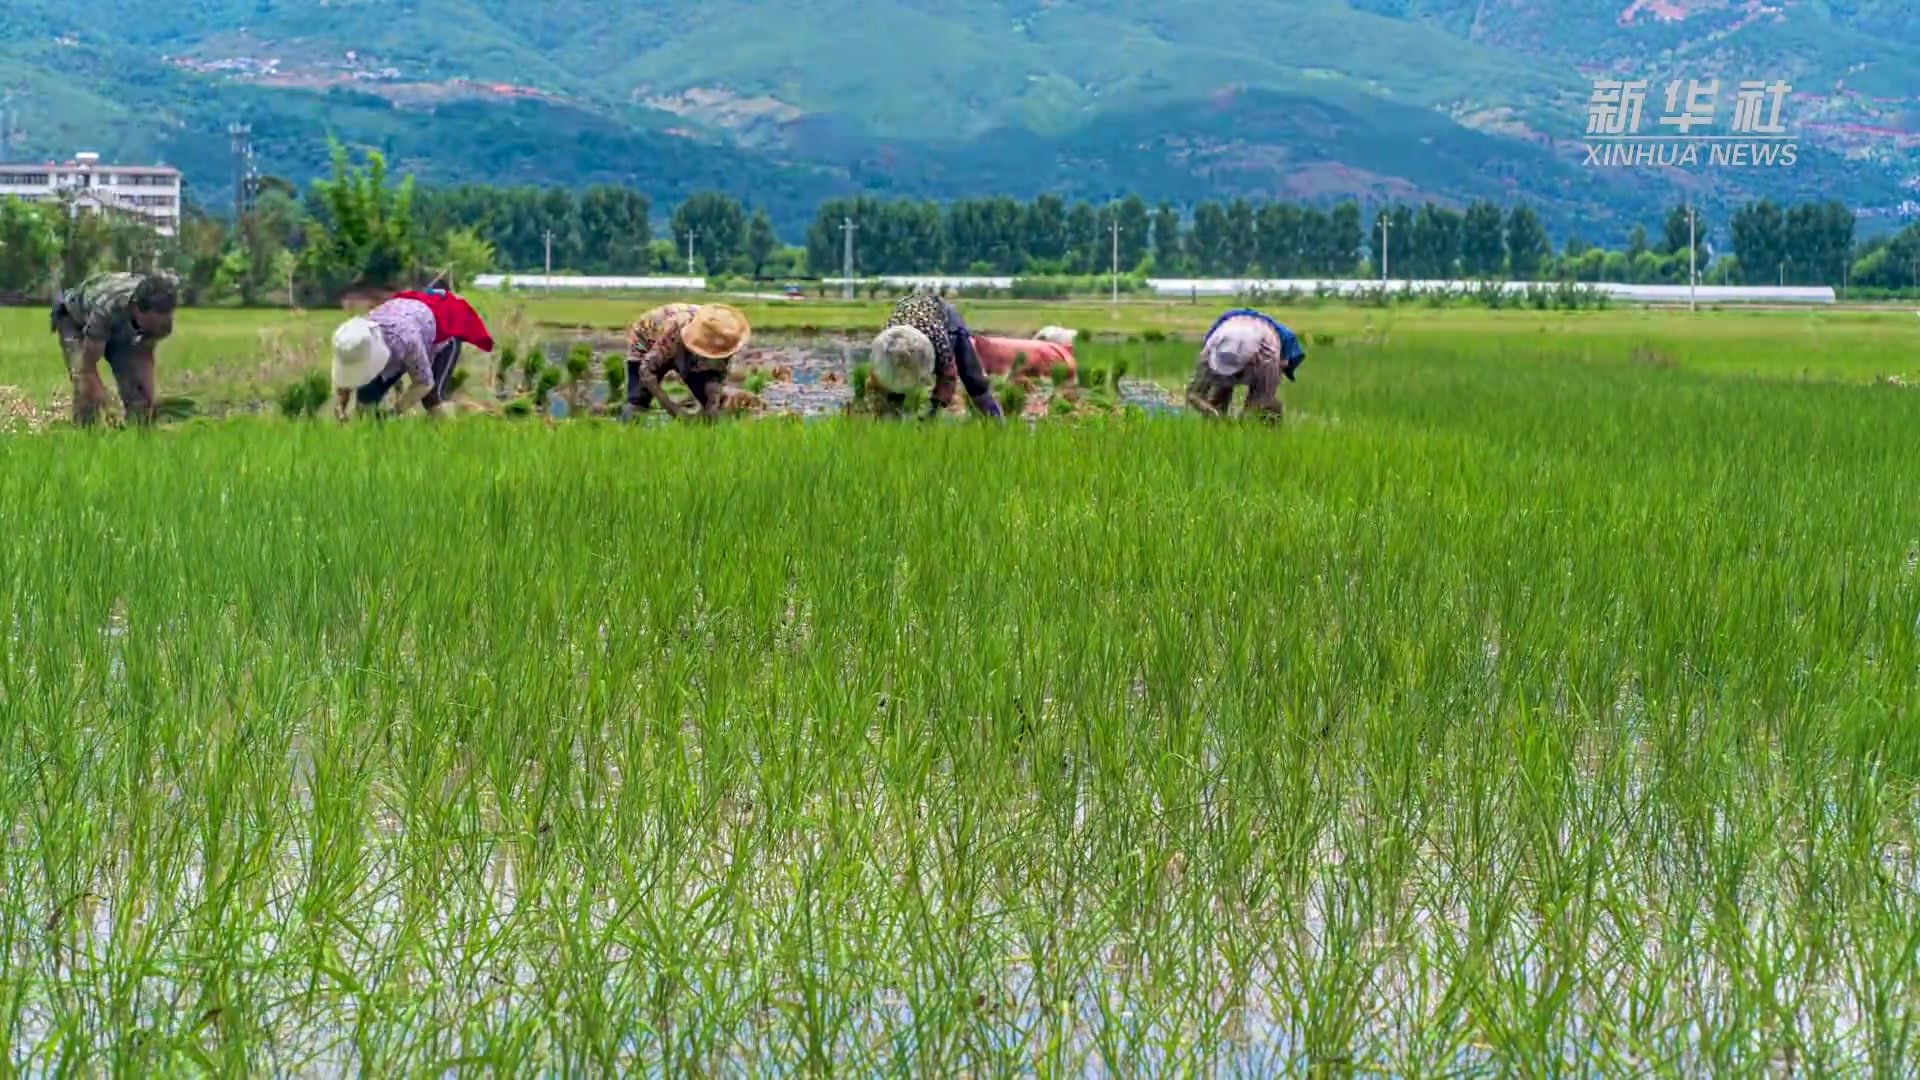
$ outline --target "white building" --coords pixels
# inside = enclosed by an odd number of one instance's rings
[[[161,166],[132,166],[100,163],[98,154],[82,152],[66,163],[0,164],[0,199],[15,197],[31,201],[53,201],[70,195],[78,212],[110,211],[130,214],[148,221],[161,236],[175,236],[180,222],[182,178],[178,169]]]

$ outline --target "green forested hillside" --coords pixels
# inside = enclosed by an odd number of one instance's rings
[[[1529,199],[1558,231],[1597,227],[1685,197],[1727,206],[1756,194],[1789,201],[1820,193],[1868,207],[1896,204],[1914,160],[1886,131],[1920,128],[1905,98],[1920,94],[1920,34],[1900,5],[1872,0],[1830,0],[1757,16],[1747,0],[1662,0],[1685,19],[1623,18],[1635,0],[1547,5],[1511,0],[1203,0],[1152,6],[1133,0],[997,0],[965,5],[806,0],[777,5],[739,0],[610,5],[571,0],[204,0],[142,9],[138,18],[105,20],[80,0],[11,0],[0,15],[0,91],[11,91],[15,155],[58,156],[80,149],[181,164],[202,201],[221,203],[227,187],[226,123],[251,121],[264,168],[302,179],[324,165],[324,136],[384,149],[425,182],[633,183],[662,205],[710,187],[766,207],[788,233],[820,198],[857,191],[947,198],[987,192],[1095,197],[1129,191],[1186,204],[1209,195]],[[1797,79],[1796,118],[1816,121],[1797,169],[1687,176],[1584,169],[1577,146],[1590,79],[1607,69],[1655,79],[1711,75]],[[541,97],[513,99],[460,80],[528,87]]]

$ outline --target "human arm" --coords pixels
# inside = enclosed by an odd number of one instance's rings
[[[1212,375],[1203,357],[1198,364],[1188,385],[1185,398],[1187,407],[1203,416],[1218,417],[1231,399],[1231,383],[1226,388],[1226,393],[1221,395],[1219,382]]]
[[[662,384],[656,359],[642,359],[637,364],[629,362],[629,404],[636,404],[645,397],[657,399],[665,410],[675,418],[683,418],[686,411],[667,394]],[[654,357],[660,347],[656,346],[648,351],[647,356]]]
[[[1004,419],[1004,413],[991,391],[991,384],[986,375],[971,334],[962,324],[953,339],[958,379],[964,386],[973,404],[983,415],[996,419]],[[952,397],[949,388],[948,401]]]

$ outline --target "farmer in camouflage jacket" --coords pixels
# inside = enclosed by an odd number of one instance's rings
[[[155,403],[155,346],[171,334],[176,300],[174,282],[166,276],[126,273],[109,273],[94,276],[61,296],[51,310],[51,328],[60,340],[73,389],[73,416],[76,424],[93,424],[107,396],[97,368],[105,358],[115,378],[126,417],[132,424],[152,421]]]

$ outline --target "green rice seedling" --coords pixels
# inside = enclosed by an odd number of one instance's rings
[[[278,403],[281,414],[288,419],[298,419],[311,418],[326,405],[331,395],[331,385],[328,375],[321,371],[312,371],[285,386],[279,396]]]
[[[594,358],[591,346],[585,343],[578,343],[569,350],[565,366],[569,382],[576,383],[583,380],[592,367]]]
[[[1108,370],[1097,366],[1084,369],[1080,381],[1082,386],[1090,390],[1098,389],[1108,385]]]
[[[509,400],[502,408],[503,414],[508,417],[519,418],[533,415],[536,409],[535,400],[529,396],[523,395]]]
[[[496,397],[504,398],[508,392],[507,376],[519,365],[519,357],[515,345],[507,344],[502,347],[495,366],[495,391]]]
[[[153,407],[154,416],[161,421],[180,421],[198,417],[204,412],[199,399],[189,395],[161,395],[156,401]]]
[[[562,374],[559,369],[548,367],[540,370],[533,387],[533,396],[536,403],[541,409],[545,409],[551,397],[552,392],[558,387],[562,379]]]
[[[1141,340],[1147,343],[1162,343],[1168,340],[1166,332],[1158,327],[1143,330],[1139,336]]]
[[[743,386],[748,393],[756,395],[762,394],[771,381],[767,372],[763,369],[755,368],[748,375]]]
[[[449,394],[458,394],[464,389],[470,380],[468,371],[464,369],[456,369],[450,375],[448,381]]]
[[[626,381],[626,370],[625,357],[617,354],[610,354],[602,358],[602,374],[609,388],[608,400],[610,404],[619,401],[624,393]]]
[[[1004,379],[996,388],[995,393],[1004,413],[1010,417],[1022,416],[1030,393],[1022,379]]]
[[[854,402],[862,402],[868,398],[871,379],[871,367],[869,363],[863,361],[852,365],[849,376],[850,391]]]
[[[546,357],[543,349],[536,345],[529,346],[523,354],[521,360],[522,389],[529,391],[535,388],[543,373],[548,367]]]
[[[1052,365],[1049,374],[1052,385],[1057,389],[1065,386],[1073,379],[1073,370],[1066,363],[1057,363]]]
[[[1919,394],[1872,384],[1913,316],[1590,313],[1570,319],[1419,307],[1297,388],[1283,437],[1251,424],[1176,423],[1129,410],[1109,423],[667,425],[193,423],[157,433],[55,430],[0,439],[0,596],[0,1041],[23,1074],[423,1074],[461,1060],[511,1075],[846,1073],[852,1075],[1904,1075],[1920,1053],[1914,864],[1920,771],[1920,501],[1910,497]],[[1194,363],[1190,342],[1126,352],[1143,376],[1178,384]],[[460,558],[351,555],[413,536],[461,536]],[[0,336],[0,363],[29,379],[51,359]],[[1329,307],[1330,328],[1360,335],[1365,313]],[[183,340],[181,374],[220,363]],[[1670,369],[1634,363],[1636,342],[1676,358]],[[636,537],[672,565],[635,570]],[[699,468],[635,468],[636,452]],[[1120,345],[1082,354],[1111,370]]]
[[[1058,418],[1064,417],[1072,414],[1074,410],[1074,403],[1068,396],[1062,393],[1055,393],[1048,399],[1047,406],[1049,415]]]
[[[1127,377],[1130,369],[1129,365],[1125,359],[1116,359],[1112,366],[1111,373],[1111,383],[1117,389],[1121,381]]]

